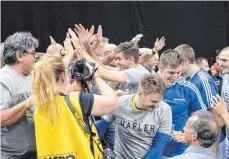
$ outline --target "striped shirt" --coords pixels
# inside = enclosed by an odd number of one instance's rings
[[[218,89],[213,78],[207,72],[203,70],[199,70],[199,71],[194,74],[194,75],[189,81],[195,85],[199,90],[200,92],[204,103],[208,108],[209,110],[211,107],[211,100],[214,95],[215,97],[218,92]]]

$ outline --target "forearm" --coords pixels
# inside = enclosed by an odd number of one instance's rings
[[[96,55],[94,51],[89,43],[84,43],[83,45],[88,53],[95,61],[100,62],[100,60],[97,55]]]
[[[112,53],[110,54],[103,59],[102,58],[101,62],[103,65],[107,65],[111,63],[115,58],[115,53]]]
[[[11,108],[1,110],[0,112],[1,114],[1,128],[4,127],[9,126],[15,123],[26,113],[27,109],[26,104],[27,106],[26,101],[24,101]]]
[[[101,93],[101,95],[103,95],[111,97],[117,97],[116,94],[116,92],[109,86],[99,77],[97,77],[96,76],[95,81]]]
[[[139,57],[139,63],[142,64],[146,62],[151,58],[154,56],[153,52],[152,54],[146,54]]]
[[[229,113],[226,114],[222,116],[222,117],[224,121],[227,128],[229,129]]]
[[[166,134],[162,133],[160,133],[158,132],[155,137],[153,142],[152,147],[145,156],[144,159],[152,159],[150,158],[157,159],[161,159],[162,154],[167,143],[170,136]]]
[[[100,119],[102,120],[100,120],[96,123],[96,127],[99,135],[100,140],[103,138],[105,133],[106,133],[107,127],[108,127],[110,123],[108,122],[103,118]]]
[[[103,79],[119,83],[123,83],[125,82],[125,78],[122,76],[120,71],[112,70],[106,68],[108,67],[104,66],[101,66],[100,69],[100,77]]]

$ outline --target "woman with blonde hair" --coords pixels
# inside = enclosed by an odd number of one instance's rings
[[[98,70],[95,72],[93,78],[97,85],[102,95],[94,95],[89,93],[77,92],[72,92],[67,96],[65,90],[67,83],[67,77],[65,65],[59,57],[47,56],[35,64],[33,71],[33,79],[32,83],[33,91],[33,103],[35,106],[35,111],[34,116],[35,126],[36,142],[38,158],[62,157],[74,159],[94,159],[94,158],[98,159],[102,158],[102,148],[99,142],[97,131],[91,116],[101,116],[115,110],[119,104],[118,98],[115,93],[99,76]]]

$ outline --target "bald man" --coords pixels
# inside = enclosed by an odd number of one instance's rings
[[[56,50],[54,49],[55,45],[54,47],[53,44],[49,45],[46,51],[46,54],[48,54],[52,55],[56,53],[58,53],[59,54],[62,49],[64,49],[62,45],[58,43],[55,44],[56,46]]]
[[[158,64],[159,58],[159,56],[157,52],[156,54],[155,54],[148,60],[142,64],[149,72],[154,73],[155,73],[155,69]],[[146,54],[150,54],[152,53],[152,49],[146,48],[141,48],[139,49],[140,55],[140,56]]]

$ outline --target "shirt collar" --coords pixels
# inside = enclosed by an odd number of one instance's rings
[[[187,153],[191,152],[204,154],[208,155],[212,155],[212,149],[210,148],[206,148],[199,146],[190,146],[186,149],[185,153]]]

